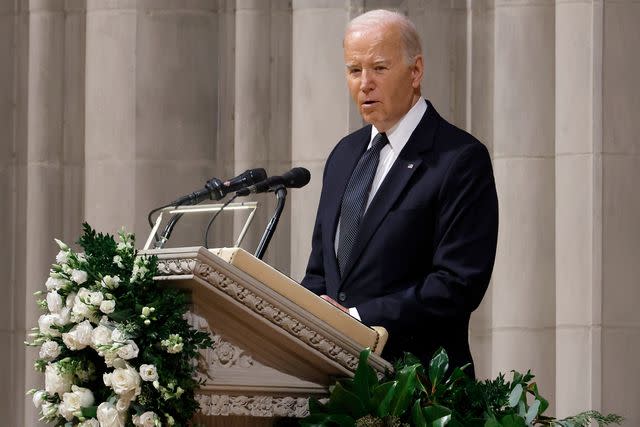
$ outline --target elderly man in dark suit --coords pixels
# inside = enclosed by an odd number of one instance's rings
[[[344,40],[347,86],[367,125],[342,139],[328,157],[323,177],[323,186],[313,233],[312,249],[303,285],[366,324],[384,326],[391,334],[383,356],[390,360],[409,350],[426,364],[440,345],[448,351],[453,367],[472,362],[468,341],[468,325],[471,312],[478,307],[489,283],[495,257],[498,221],[497,197],[490,158],[485,146],[470,135],[445,121],[430,102],[422,98],[420,87],[424,66],[418,34],[412,23],[401,14],[383,10],[364,13],[349,23]]]

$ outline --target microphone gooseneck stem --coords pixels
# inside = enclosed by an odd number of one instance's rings
[[[183,215],[183,213],[175,213],[170,219],[163,231],[160,238],[156,242],[155,249],[161,249],[164,245],[169,239],[174,228],[177,223]]]
[[[277,200],[277,205],[273,215],[268,224],[265,230],[255,253],[255,258],[262,259],[276,228],[285,205],[287,192],[285,185],[279,185],[274,190]]]

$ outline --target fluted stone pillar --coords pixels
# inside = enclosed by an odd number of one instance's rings
[[[358,13],[361,3],[341,0],[293,0],[292,71],[292,164],[310,169],[312,182],[303,190],[291,194],[292,210],[295,214],[292,219],[291,230],[291,275],[299,281],[303,277],[311,247],[311,236],[320,194],[324,164],[331,150],[340,139],[362,123],[354,114],[345,81],[345,70],[342,46],[344,31],[347,22]]]
[[[602,3],[587,0],[580,2],[556,1],[556,255],[556,393],[557,415],[564,416],[590,408],[601,409],[601,375],[602,269],[602,114]]]
[[[97,228],[113,232],[123,225],[132,230],[143,240],[148,233],[146,213],[153,208],[199,188],[212,176],[216,149],[218,91],[217,24],[217,3],[203,0],[166,1],[94,0],[87,4],[86,111],[86,218]],[[188,216],[183,219],[174,232],[170,245],[196,245],[202,242],[202,226],[207,218]]]
[[[493,113],[494,65],[494,0],[471,1],[468,12],[467,57],[467,106],[465,122],[470,133],[486,145],[490,153],[493,154]],[[493,283],[491,283],[479,308],[472,314],[469,331],[470,345],[474,361],[476,375],[480,378],[486,378],[491,376],[492,359],[492,293]]]
[[[554,14],[554,4],[549,1],[514,1],[496,0],[495,7],[494,71],[494,165],[500,208],[500,222],[497,257],[493,277],[492,298],[492,345],[493,373],[532,369],[536,374],[541,390],[545,390],[552,403],[555,384],[555,262],[554,127]]]
[[[264,167],[269,175],[277,175],[291,169],[291,9],[288,0],[238,0],[236,5],[235,64],[235,174],[251,168]],[[283,271],[288,271],[290,262],[289,235],[291,216],[289,202],[266,253],[265,260]],[[259,207],[251,229],[243,246],[251,252],[255,251],[266,225],[274,210],[276,203],[274,194],[258,195]],[[236,222],[236,235],[244,221]]]
[[[414,22],[421,37],[423,46],[425,70],[422,85],[423,96],[431,100],[438,111],[443,117],[461,128],[466,128],[467,74],[467,4],[466,0],[456,0],[448,2],[444,2],[437,0],[408,0],[407,16]]]
[[[623,414],[627,419],[624,425],[640,425],[640,392],[637,385],[640,381],[640,311],[637,306],[640,299],[640,288],[638,282],[640,275],[640,228],[637,223],[640,216],[640,193],[637,186],[640,181],[640,119],[640,88],[637,83],[640,72],[640,56],[636,54],[640,39],[640,3],[636,1],[603,2],[602,20],[595,21],[595,25],[603,24],[602,83],[602,207],[598,211],[602,216],[602,270],[597,272],[602,274],[602,410]]]

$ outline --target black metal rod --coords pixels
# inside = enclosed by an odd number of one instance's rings
[[[280,185],[274,190],[277,198],[277,205],[274,213],[267,226],[254,255],[259,259],[262,259],[264,255],[277,226],[280,217],[284,208],[286,200],[287,191],[285,185]]]

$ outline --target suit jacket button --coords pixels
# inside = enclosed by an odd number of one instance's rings
[[[345,301],[347,297],[345,292],[341,292],[338,294],[338,298],[339,302],[343,302]]]

